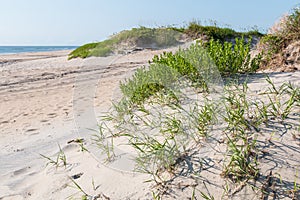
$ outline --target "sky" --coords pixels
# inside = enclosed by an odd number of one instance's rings
[[[180,27],[188,24],[188,22],[196,20],[208,25],[210,21],[217,21],[220,26],[228,26],[236,30],[249,29],[256,26],[260,31],[265,31],[275,23],[284,13],[288,13],[293,8],[298,5],[299,2],[292,0],[253,0],[251,1],[239,0],[153,0],[0,0],[0,46],[13,45],[81,45],[86,43],[100,41],[105,39],[109,36],[122,30],[140,26],[148,26],[153,27],[160,26],[175,25]]]

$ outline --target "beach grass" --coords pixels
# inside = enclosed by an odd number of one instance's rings
[[[111,111],[103,117],[98,133],[94,135],[93,141],[106,156],[106,163],[112,162],[119,156],[115,154],[115,139],[126,138],[127,144],[135,151],[136,155],[134,159],[136,171],[150,175],[150,179],[144,181],[155,183],[156,189],[152,194],[153,199],[160,199],[167,193],[172,181],[181,176],[185,168],[194,167],[184,176],[202,179],[201,174],[205,169],[205,159],[195,160],[197,156],[202,156],[199,152],[212,140],[223,143],[225,150],[219,152],[222,156],[220,177],[225,183],[223,187],[223,197],[231,198],[247,186],[251,186],[257,195],[263,196],[267,191],[264,184],[256,184],[268,181],[270,176],[263,176],[260,161],[265,154],[263,145],[258,138],[261,134],[270,138],[267,142],[273,145],[272,138],[289,129],[299,131],[299,124],[292,123],[288,120],[299,120],[299,116],[296,112],[300,107],[300,88],[290,83],[284,83],[278,86],[270,78],[266,76],[267,89],[253,97],[246,81],[233,83],[226,82],[220,102],[215,102],[208,98],[209,94],[215,95],[208,87],[207,78],[202,75],[208,70],[204,67],[214,64],[221,76],[231,80],[243,74],[255,73],[260,66],[263,53],[254,57],[250,55],[252,37],[262,37],[262,41],[271,44],[272,53],[280,53],[281,45],[300,39],[297,34],[299,23],[299,10],[295,9],[293,14],[289,15],[284,29],[276,35],[264,35],[255,30],[244,33],[237,32],[229,28],[221,28],[214,26],[205,26],[195,23],[190,23],[188,27],[182,28],[169,27],[156,29],[143,27],[121,32],[102,42],[89,44],[78,49],[71,53],[69,58],[96,56],[106,56],[118,50],[117,45],[125,44],[131,46],[141,44],[146,46],[168,47],[179,43],[178,33],[183,33],[194,39],[198,38],[204,35],[208,37],[207,42],[200,41],[185,49],[181,49],[176,52],[165,52],[160,55],[154,56],[148,67],[144,66],[136,70],[133,76],[119,83],[123,98],[118,102],[114,103]],[[295,179],[292,189],[289,185],[289,197],[296,198],[300,188]],[[192,90],[196,94],[202,96],[193,102],[189,95],[184,94],[184,90]],[[214,199],[203,182],[208,193],[200,192],[200,196],[205,199]],[[61,153],[56,161],[44,156],[53,164],[57,166],[59,160],[65,161]],[[213,125],[222,125],[222,129],[218,133],[218,138],[214,133]],[[195,198],[196,187],[194,187],[191,200]],[[77,184],[73,182],[84,195],[88,196]],[[279,129],[281,125],[288,127],[283,130]],[[195,166],[199,166],[200,170],[194,171]],[[277,41],[279,46],[275,48]]]
[[[193,162],[193,154],[202,147],[197,145],[212,136],[211,128],[216,122],[225,124],[221,134],[225,137],[226,149],[223,153],[224,158],[221,176],[232,183],[224,187],[224,195],[231,197],[248,185],[261,178],[260,164],[258,158],[263,149],[256,136],[269,124],[277,124],[287,123],[295,109],[299,108],[299,87],[286,82],[277,87],[270,78],[266,77],[268,85],[266,91],[260,93],[255,100],[248,96],[249,90],[247,82],[240,83],[236,82],[226,84],[224,93],[218,106],[205,98],[210,91],[202,87],[202,101],[193,102],[194,107],[187,108],[182,104],[186,98],[178,88],[195,88],[193,82],[204,82],[198,71],[202,69],[194,66],[193,56],[203,56],[203,49],[208,48],[198,43],[185,50],[180,50],[175,53],[164,53],[151,59],[149,68],[143,67],[138,69],[132,77],[120,83],[120,87],[124,97],[119,103],[114,104],[114,111],[104,121],[115,124],[109,128],[108,135],[102,132],[101,137],[108,139],[123,137],[127,138],[128,143],[136,152],[135,162],[137,171],[151,175],[150,181],[163,188],[153,192],[155,198],[162,198],[169,183],[185,163]],[[242,39],[237,39],[236,45],[241,45],[235,48],[225,42],[221,43],[213,40],[210,41],[212,55],[217,54],[222,55],[225,51],[240,52],[233,57],[220,57],[224,60],[217,65],[223,76],[234,77],[241,73],[254,73],[258,63],[253,67],[249,58],[249,45]],[[225,61],[234,63],[238,63],[235,68],[224,68]],[[214,198],[208,194],[201,192],[203,198]],[[161,107],[157,114],[152,112],[156,107]],[[201,166],[206,164],[201,161],[196,163]],[[165,102],[165,96],[174,96],[166,99],[170,102]],[[223,105],[224,110],[220,111],[219,104]],[[178,77],[184,77],[180,82]],[[247,67],[243,66],[244,63],[248,63]],[[220,58],[215,55],[215,59]],[[274,133],[279,131],[274,129]],[[185,56],[190,55],[189,59]]]

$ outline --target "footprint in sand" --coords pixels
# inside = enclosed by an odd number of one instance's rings
[[[27,129],[26,132],[30,132],[38,130],[39,129],[32,128],[31,129]]]
[[[13,172],[13,175],[16,176],[23,174],[25,174],[28,170],[29,168],[30,170],[30,167],[26,167],[21,169],[20,169]]]
[[[51,113],[47,114],[50,118],[54,118],[58,115],[55,113]]]
[[[0,122],[0,124],[6,124],[10,122],[8,121],[4,121]]]
[[[29,135],[35,135],[39,134],[38,129],[32,128],[25,130],[26,133],[29,133]]]

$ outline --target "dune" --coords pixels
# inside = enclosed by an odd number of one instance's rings
[[[99,116],[104,114],[112,107],[112,101],[120,96],[119,81],[123,80],[133,74],[138,67],[148,64],[148,60],[164,51],[173,51],[177,48],[159,50],[144,50],[125,55],[118,55],[101,58],[91,57],[83,60],[79,59],[67,60],[68,51],[6,55],[0,56],[0,94],[1,98],[0,107],[1,112],[0,119],[0,164],[0,199],[54,199],[81,198],[84,194],[96,199],[154,199],[151,190],[154,186],[152,182],[144,182],[149,179],[149,175],[131,171],[133,161],[118,159],[110,164],[102,161],[101,151],[92,145],[91,136],[98,131]],[[280,178],[286,188],[279,189],[281,197],[288,199],[288,194],[282,194],[292,188],[293,183],[298,181],[297,172],[300,160],[299,141],[299,130],[293,138],[292,130],[287,129],[286,134],[274,136],[274,140],[267,141],[271,134],[258,134],[259,141],[266,145],[265,150],[268,155],[260,159],[262,176],[271,176],[270,171],[280,176],[272,176],[277,184]],[[205,156],[202,155],[207,165],[199,177],[181,175],[173,181],[167,191],[169,195],[165,199],[186,199],[191,198],[194,188],[198,188],[202,192],[211,194],[217,199],[221,199],[224,191],[224,180],[221,176],[222,172],[222,157],[225,152],[225,144],[220,142],[204,148]],[[300,71],[295,72],[257,73],[248,77],[248,85],[251,91],[250,95],[254,96],[268,88],[265,79],[267,74],[274,82],[276,86],[289,81],[299,87],[300,83]],[[258,192],[248,185],[242,189],[237,187],[235,191],[227,191],[232,194],[237,193],[233,199],[254,199]],[[294,112],[294,116],[299,116],[299,109]],[[273,186],[278,189],[282,185],[278,184]],[[58,157],[58,163],[53,163],[50,159],[55,162]],[[276,127],[281,130],[285,127]]]

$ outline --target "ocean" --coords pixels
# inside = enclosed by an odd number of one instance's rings
[[[68,50],[72,50],[78,47],[76,46],[0,46],[0,54],[14,54],[19,53],[36,52],[44,52],[51,51]]]

